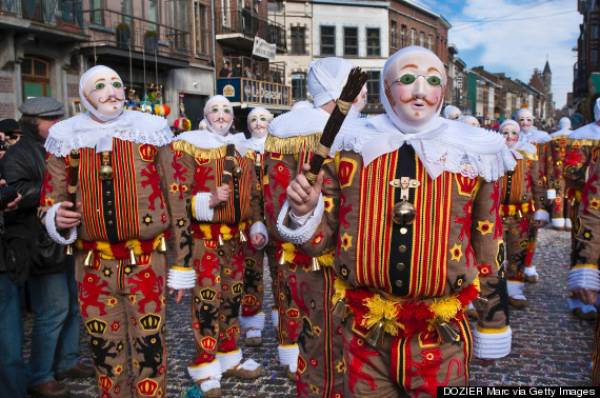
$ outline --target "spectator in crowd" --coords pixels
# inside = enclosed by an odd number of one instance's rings
[[[240,62],[236,62],[236,64],[232,71],[232,77],[241,77],[242,70],[242,66]]]
[[[64,249],[52,243],[37,217],[37,209],[41,200],[40,195],[45,169],[45,151],[43,145],[50,128],[63,117],[64,111],[61,103],[50,97],[39,97],[26,100],[19,108],[22,115],[19,124],[24,136],[8,150],[2,164],[2,173],[8,185],[14,188],[23,196],[17,209],[5,215],[5,233],[11,238],[7,246],[19,256],[20,269],[15,279],[19,282],[26,280],[34,321],[27,383],[31,394],[37,397],[62,397],[68,395],[68,389],[59,381],[65,378],[82,378],[94,376],[93,369],[79,361],[79,338],[80,320],[72,257],[64,256]],[[14,367],[0,366],[0,381],[11,385],[0,385],[0,391],[15,391],[10,397],[23,397],[24,364],[21,355],[22,329],[22,316],[16,292],[17,285],[13,284],[11,294],[6,298],[11,300],[10,310],[3,311],[0,326],[0,344],[8,348],[0,354],[1,360]]]
[[[233,73],[232,71],[231,62],[228,60],[226,60],[225,59],[223,68],[220,70],[219,75],[220,78],[231,78]]]
[[[2,159],[7,150],[9,146],[14,144],[18,139],[20,135],[18,123],[13,119],[5,119],[0,121],[0,159]]]

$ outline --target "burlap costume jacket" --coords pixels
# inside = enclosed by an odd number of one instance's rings
[[[508,173],[502,180],[502,189],[501,196],[502,200],[501,213],[502,217],[521,217],[528,214],[533,213],[538,209],[543,208],[546,192],[540,179],[540,170],[541,165],[536,155],[526,152],[520,151],[523,159],[517,160],[517,165],[513,172]]]
[[[41,210],[50,236],[58,242],[75,246],[75,263],[81,312],[85,327],[90,337],[99,396],[128,397],[132,394],[153,396],[164,395],[166,388],[166,366],[167,354],[164,336],[166,313],[165,309],[166,261],[164,234],[170,226],[169,210],[163,190],[167,163],[160,160],[171,157],[168,145],[172,136],[165,119],[132,111],[124,111],[116,120],[99,124],[84,113],[59,123],[52,127],[46,146],[48,152],[47,173],[42,190]],[[57,208],[62,201],[73,201],[71,194],[76,196],[75,201],[80,203],[81,225],[65,233],[57,231],[55,221]]]
[[[556,192],[556,197],[553,202],[553,206],[552,210],[553,218],[563,218],[565,210],[565,205],[564,201],[566,197],[566,185],[564,177],[564,169],[568,146],[569,142],[568,135],[553,135],[549,144],[549,152],[546,159],[547,181],[548,190],[554,189]]]

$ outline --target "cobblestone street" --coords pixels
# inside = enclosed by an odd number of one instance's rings
[[[568,234],[547,229],[540,232],[539,247],[535,260],[541,279],[537,285],[528,285],[525,290],[530,303],[526,310],[511,312],[511,325],[513,332],[513,347],[510,357],[484,367],[479,360],[473,360],[470,377],[472,385],[588,385],[590,381],[589,369],[593,324],[578,321],[568,311],[566,301],[566,279],[569,248]],[[226,397],[295,397],[295,388],[278,366],[275,336],[271,321],[268,317],[263,345],[259,348],[244,348],[245,356],[259,361],[267,369],[266,376],[253,382],[244,382],[232,379],[223,379],[223,390]],[[168,397],[178,397],[193,385],[186,372],[186,365],[193,358],[195,350],[190,327],[190,295],[178,306],[170,300],[168,310],[168,345],[169,349],[168,384]],[[73,397],[96,397],[92,379],[81,382],[68,382]],[[82,347],[87,356],[87,339],[83,338]],[[271,301],[269,288],[266,308],[270,308]],[[271,287],[268,281],[264,287]],[[265,311],[269,317],[271,311]]]

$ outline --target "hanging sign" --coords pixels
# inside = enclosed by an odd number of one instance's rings
[[[276,53],[276,46],[274,43],[270,43],[259,37],[255,35],[252,54],[270,60],[274,60]]]

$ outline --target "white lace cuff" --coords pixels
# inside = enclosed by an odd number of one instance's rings
[[[284,223],[289,210],[289,204],[287,200],[284,203],[279,214],[277,222],[277,228],[282,240],[298,245],[302,245],[310,240],[319,226],[324,212],[324,201],[321,193],[318,200],[317,205],[312,214],[303,225],[287,227]]]
[[[240,327],[243,329],[254,329],[263,330],[265,322],[265,315],[264,311],[259,313],[252,316],[240,316]]]
[[[197,365],[188,366],[188,372],[190,376],[194,381],[208,379],[212,379],[217,381],[221,379],[221,374],[222,374],[219,360],[214,360],[214,361]]]
[[[297,370],[298,361],[299,353],[299,348],[297,344],[292,344],[290,345],[279,345],[278,348],[279,360],[281,365],[289,367],[290,372],[295,373]]]
[[[222,372],[225,372],[230,369],[237,367],[240,363],[242,359],[242,353],[241,348],[233,351],[225,353],[217,353],[217,358],[220,364]]]
[[[511,350],[512,332],[510,326],[506,326],[505,328],[493,329],[485,329],[477,327],[473,332],[473,338],[474,342],[473,347],[473,351],[475,356],[482,359],[497,359],[507,356]]]
[[[196,278],[195,270],[193,268],[185,267],[175,266],[170,268],[168,273],[167,284],[169,288],[176,289],[190,289],[195,286]]]
[[[552,200],[556,199],[556,190],[554,189],[548,189],[546,193],[546,196],[548,200]]]
[[[569,271],[568,278],[568,290],[583,289],[587,289],[591,290],[600,291],[600,272],[596,267],[592,266],[575,266]]]
[[[269,239],[267,229],[263,222],[259,221],[254,223],[253,223],[250,229],[250,235],[261,234],[263,235],[265,239],[264,244],[259,247],[255,247],[255,249],[260,250],[264,248],[267,244]]]
[[[68,237],[65,238],[58,232],[56,222],[56,215],[61,203],[57,203],[50,207],[47,211],[44,219],[44,223],[46,227],[48,234],[52,240],[59,244],[64,245],[69,245],[75,242],[77,238],[77,227],[73,227],[69,229]]]
[[[507,288],[508,296],[514,299],[525,300],[526,298],[524,294],[524,283],[522,282],[512,281],[508,281],[507,286]]]
[[[534,220],[537,221],[542,221],[549,222],[550,218],[549,214],[546,210],[542,209],[537,209],[534,215]]]
[[[192,197],[191,209],[193,218],[194,218],[198,221],[212,221],[214,214],[214,209],[211,208],[209,204],[212,194],[208,192],[200,192]]]

